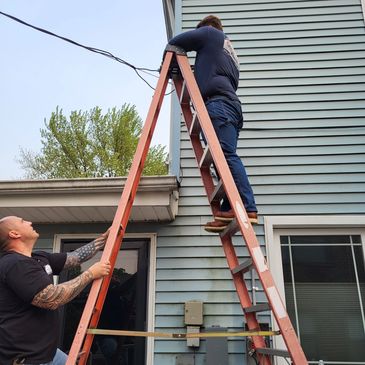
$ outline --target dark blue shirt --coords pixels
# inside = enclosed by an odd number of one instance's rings
[[[173,38],[169,42],[170,45],[174,45],[182,48],[186,51],[196,51],[197,55],[195,61],[194,72],[196,80],[203,98],[205,101],[208,97],[219,96],[227,97],[233,100],[239,100],[236,94],[239,80],[239,61],[228,37],[221,31],[211,26],[202,26],[204,27],[182,33]]]

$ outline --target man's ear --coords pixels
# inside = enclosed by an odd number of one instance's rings
[[[20,238],[21,237],[20,233],[14,230],[10,230],[8,234],[9,238],[14,239]]]

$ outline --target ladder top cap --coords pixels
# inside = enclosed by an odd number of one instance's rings
[[[168,51],[173,52],[178,55],[186,55],[186,51],[183,48],[176,46],[168,44],[167,43],[165,50],[166,53]]]

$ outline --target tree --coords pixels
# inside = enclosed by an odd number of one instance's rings
[[[41,152],[37,154],[30,151],[21,149],[21,157],[18,161],[25,170],[28,178],[50,179],[55,178],[102,177],[124,176],[128,174],[142,129],[142,121],[134,106],[125,103],[119,111],[115,107],[104,114],[98,106],[88,112],[72,111],[68,120],[59,107],[52,114],[49,121],[45,120],[45,128],[40,129],[42,147]],[[166,175],[167,171],[165,146],[159,145],[150,147],[143,173],[145,175]]]

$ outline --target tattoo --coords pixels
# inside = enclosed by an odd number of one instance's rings
[[[46,309],[54,310],[67,303],[73,299],[93,280],[93,276],[90,270],[87,270],[80,275],[73,279],[64,283],[55,286],[51,284],[41,291],[35,295],[31,304],[38,307]]]
[[[93,257],[98,251],[104,247],[107,237],[103,234],[94,240],[70,253],[67,253],[66,261],[64,267],[65,269],[77,266]]]

